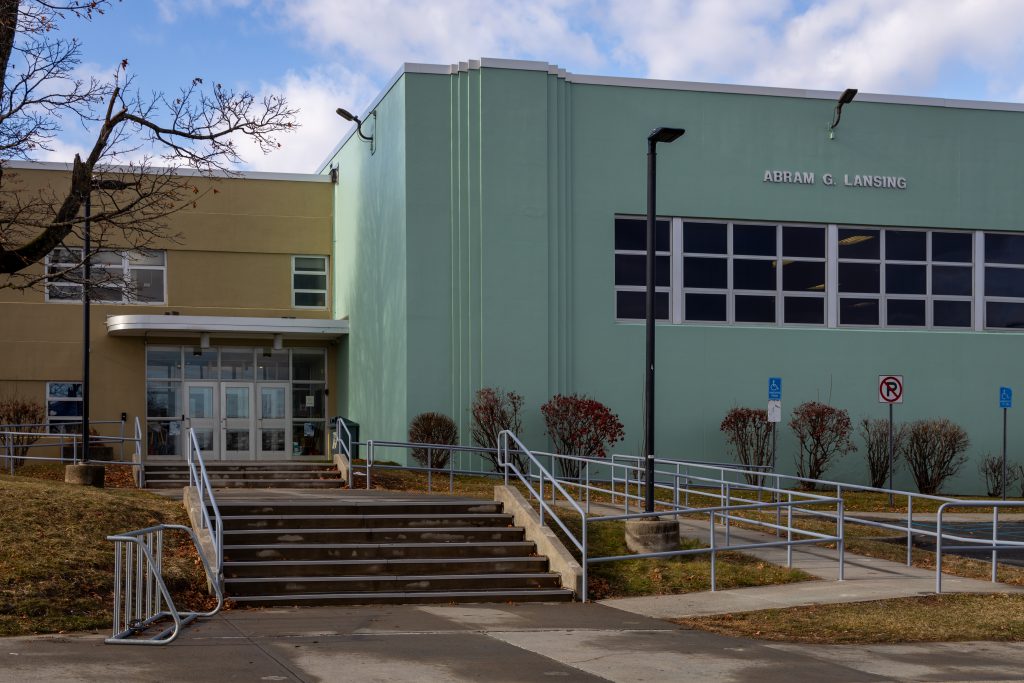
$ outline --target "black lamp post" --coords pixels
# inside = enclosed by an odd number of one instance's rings
[[[90,223],[91,211],[91,192],[96,189],[111,190],[122,190],[137,184],[113,180],[101,180],[93,179],[84,201],[83,272],[82,298],[83,302],[83,344],[82,421],[81,425],[82,429],[83,461],[88,461],[90,452],[89,413],[90,379],[90,315],[91,299],[90,295],[91,279],[91,259],[90,255],[91,245]]]
[[[655,363],[655,257],[656,241],[655,237],[656,217],[656,146],[658,142],[667,143],[673,142],[685,133],[685,129],[660,127],[653,130],[648,137],[646,256],[646,364],[644,410],[644,453],[646,457],[646,489],[645,512],[654,512],[654,452],[655,432],[654,409]]]

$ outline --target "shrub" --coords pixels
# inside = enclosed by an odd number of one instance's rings
[[[965,430],[947,419],[921,420],[910,423],[904,454],[907,463],[913,475],[920,492],[926,494],[937,494],[946,480],[958,473],[966,461],[965,451],[969,445],[969,439]]]
[[[46,418],[44,406],[39,402],[34,400],[13,397],[0,400],[0,425],[42,425]],[[33,427],[26,426],[13,428],[13,430],[21,433],[10,437],[15,468],[23,465],[32,444],[39,440],[40,436],[32,433],[45,431],[45,427],[39,426]],[[7,455],[4,443],[0,439],[0,453]]]
[[[770,466],[772,457],[771,442],[773,424],[767,421],[767,411],[762,409],[734,407],[727,414],[720,425],[720,430],[726,434],[726,440],[734,449],[739,462],[747,466]],[[744,473],[748,483],[754,484],[758,483],[757,475],[749,471]]]
[[[889,421],[885,419],[877,419],[863,418],[860,423],[860,432],[865,444],[865,455],[869,470],[870,486],[878,488],[884,488],[888,485],[889,471]],[[893,471],[897,470],[907,437],[907,425],[901,424],[893,426]]]
[[[411,422],[409,430],[409,440],[414,443],[449,445],[457,445],[459,440],[458,429],[454,421],[444,414],[433,412],[418,414]],[[422,465],[440,469],[445,468],[448,464],[452,451],[448,449],[426,448],[413,448],[411,454],[414,459]]]
[[[985,479],[987,495],[991,497],[1002,497],[1004,489],[1002,457],[987,454],[978,464],[978,470]],[[1023,468],[1008,463],[1005,486],[1007,490],[1017,482]]]
[[[472,408],[472,438],[477,445],[490,449],[498,449],[498,436],[501,431],[506,430],[518,434],[522,427],[521,413],[523,397],[514,391],[506,392],[500,389],[486,387],[480,389],[476,394]],[[500,470],[497,453],[484,453],[483,455],[490,461],[495,471]],[[526,471],[525,456],[513,455],[520,473]]]
[[[624,428],[617,415],[601,402],[584,396],[559,394],[553,397],[541,407],[548,433],[552,439],[556,452],[561,454],[596,457],[604,457],[608,447],[624,438]],[[581,463],[559,459],[562,474],[567,477],[579,478]]]
[[[856,450],[851,438],[852,425],[847,411],[818,402],[812,401],[803,403],[795,409],[789,425],[798,438],[798,452],[795,460],[798,476],[813,479],[820,479],[836,458]]]

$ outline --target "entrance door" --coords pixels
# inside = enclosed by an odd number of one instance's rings
[[[191,382],[185,384],[185,428],[191,427],[195,430],[197,443],[201,451],[204,461],[217,460],[220,456],[220,437],[217,420],[217,384],[213,382]],[[187,452],[188,446],[186,442],[182,452]],[[188,436],[183,434],[183,441]]]
[[[259,459],[274,460],[286,460],[290,451],[287,447],[290,443],[288,432],[290,421],[289,385],[287,382],[257,384],[258,407],[256,445]]]
[[[241,383],[223,382],[221,386],[221,451],[223,459],[253,459],[256,451],[253,435],[254,427],[253,393],[254,385],[250,383]]]

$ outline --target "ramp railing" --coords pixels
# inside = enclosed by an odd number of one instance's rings
[[[189,486],[196,488],[200,512],[200,530],[210,534],[214,553],[211,566],[207,566],[208,570],[212,569],[212,573],[208,573],[209,581],[220,589],[223,582],[223,522],[208,475],[194,428],[189,428],[187,435],[187,459],[189,474]],[[212,520],[210,514],[211,508],[213,512]]]

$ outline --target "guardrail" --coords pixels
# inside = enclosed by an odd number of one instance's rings
[[[214,550],[214,561],[212,574],[207,566],[209,581],[220,590],[223,584],[223,521],[213,491],[194,429],[189,427],[187,438],[187,461],[189,473],[189,486],[197,489],[201,520],[200,528],[210,532]],[[214,515],[211,521],[210,512],[211,507]]]
[[[163,578],[163,538],[165,530],[178,530],[188,534],[208,575],[211,567],[194,531],[186,526],[164,524],[106,537],[115,544],[114,580],[113,635],[103,642],[110,644],[167,645],[176,638],[184,627],[198,618],[214,616],[223,606],[223,592],[219,584],[215,588],[217,602],[215,608],[209,611],[192,611],[182,612],[178,610]],[[136,638],[166,619],[170,619],[172,624],[149,638]]]
[[[354,479],[353,466],[353,461],[351,447],[353,443],[352,436],[350,431],[345,423],[344,419],[339,417],[336,421],[334,433],[334,442],[332,445],[332,451],[338,455],[346,465],[347,473],[347,484],[350,489],[353,488]],[[344,432],[345,438],[341,437]]]
[[[997,582],[998,553],[1001,550],[1024,549],[1024,542],[1006,541],[998,541],[999,509],[1004,508],[1024,508],[1024,501],[977,501],[953,501],[940,505],[936,514],[936,530],[935,534],[936,544],[936,594],[942,593],[942,559],[944,551],[991,549],[991,582]],[[992,537],[987,540],[942,533],[943,516],[947,507],[992,508]],[[943,546],[944,539],[965,543],[964,545]]]
[[[374,469],[383,470],[399,470],[427,473],[428,492],[433,490],[433,476],[435,472],[447,476],[450,493],[454,491],[454,478],[458,475],[481,476],[499,478],[503,476],[498,461],[500,449],[440,444],[373,440],[358,443],[366,446],[366,455],[364,473],[366,490],[372,488],[372,473]],[[448,453],[447,464],[443,467],[432,467],[428,465],[410,465],[382,464],[377,460],[378,451],[388,449],[406,451],[419,450],[427,452],[427,463],[434,462],[434,453],[439,451]],[[466,459],[479,467],[466,466]]]
[[[90,445],[118,447],[120,451],[120,460],[89,458],[83,451],[81,434],[75,432],[53,431],[38,431],[43,428],[48,429],[55,425],[42,423],[32,423],[0,425],[0,458],[9,474],[15,474],[17,468],[25,461],[53,462],[69,464],[83,463],[129,465],[136,470],[136,482],[140,481],[142,465],[142,436],[140,423],[137,416],[134,420],[134,436],[125,436],[125,420],[107,420],[90,422],[99,425],[120,425],[120,436],[96,435],[90,437]],[[60,455],[31,455],[33,450],[56,449]],[[127,445],[132,445],[132,461],[126,459],[126,450]],[[65,454],[69,449],[72,453],[69,459]]]

